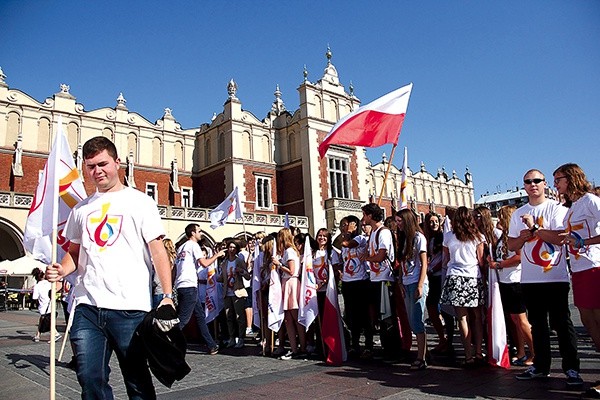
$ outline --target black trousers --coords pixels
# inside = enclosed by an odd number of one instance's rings
[[[562,371],[572,370],[579,371],[580,365],[577,348],[577,336],[572,321],[568,301],[570,286],[569,282],[549,282],[547,283],[523,283],[522,285],[529,321],[532,327],[533,344],[535,352],[534,366],[537,370],[549,374],[551,366],[550,327],[557,331],[559,350],[562,360]]]
[[[369,284],[369,280],[361,280],[357,281],[342,282],[342,293],[344,301],[346,322],[350,330],[351,336],[351,345],[353,349],[360,350],[360,336],[362,331],[364,331],[365,339],[365,349],[373,350],[373,330],[369,320],[369,305],[368,300]]]

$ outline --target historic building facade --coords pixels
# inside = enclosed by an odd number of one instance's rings
[[[269,232],[282,228],[286,212],[291,224],[311,233],[322,227],[335,229],[341,217],[350,213],[361,216],[360,207],[381,191],[387,160],[372,166],[362,148],[333,145],[323,160],[318,155],[317,146],[337,120],[361,105],[350,84],[348,93],[342,85],[328,49],[326,66],[321,79],[311,83],[305,68],[299,88],[299,108],[293,112],[287,111],[278,86],[270,110],[263,120],[242,108],[242,102],[238,97],[237,83],[232,79],[227,86],[227,98],[222,111],[208,123],[189,129],[183,129],[167,107],[161,119],[154,122],[127,108],[125,98],[120,93],[114,106],[90,111],[77,102],[68,85],[62,84],[59,92],[41,102],[7,84],[6,76],[0,68],[0,259],[14,259],[25,254],[22,243],[23,232],[29,207],[55,133],[58,116],[62,116],[63,126],[79,170],[82,166],[81,145],[92,136],[103,135],[115,141],[122,163],[121,176],[124,183],[145,192],[156,200],[169,236],[177,241],[190,221],[199,223],[211,241],[263,230]],[[464,182],[453,173],[450,177],[442,169],[433,177],[422,164],[419,172],[407,171],[407,192],[410,207],[422,214],[432,210],[444,214],[444,206],[473,206],[473,182],[467,170]],[[209,226],[208,212],[223,200],[237,186],[244,211],[244,221],[232,222],[214,231]],[[392,165],[381,204],[389,215],[398,198],[402,171]],[[94,189],[85,182],[87,193]]]

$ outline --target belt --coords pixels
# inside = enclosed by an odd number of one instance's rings
[[[198,280],[198,284],[207,284],[207,280]]]

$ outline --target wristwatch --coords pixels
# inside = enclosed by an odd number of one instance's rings
[[[163,293],[162,295],[162,299],[168,298],[169,299],[173,299],[173,294],[171,293]]]
[[[533,233],[540,229],[540,226],[536,223],[530,228],[530,232]]]

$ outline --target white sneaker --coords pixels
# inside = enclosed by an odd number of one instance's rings
[[[251,327],[247,327],[245,333],[246,336],[249,336],[253,334],[253,329]]]
[[[237,338],[236,340],[237,342],[234,347],[235,348],[237,349],[245,347],[244,346],[244,342],[243,338]]]

